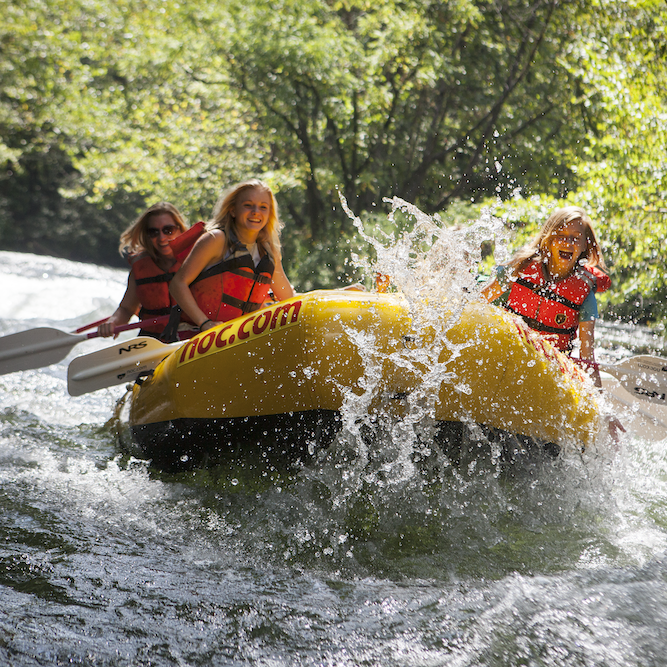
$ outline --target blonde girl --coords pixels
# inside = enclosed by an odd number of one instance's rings
[[[228,320],[261,307],[271,292],[277,301],[292,297],[295,293],[284,272],[281,259],[280,231],[283,225],[279,218],[277,203],[270,187],[260,180],[252,179],[235,185],[219,199],[205,233],[200,237],[170,284],[171,293],[190,320],[202,331]]]

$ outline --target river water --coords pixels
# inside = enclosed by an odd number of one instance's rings
[[[47,368],[0,376],[0,665],[251,665],[642,666],[667,665],[667,441],[649,440],[637,431],[626,434],[616,446],[605,438],[583,454],[569,453],[554,460],[528,458],[503,467],[495,455],[481,452],[455,467],[438,457],[427,466],[415,466],[392,440],[346,432],[316,462],[293,473],[255,476],[242,470],[201,471],[171,478],[153,471],[143,461],[124,455],[118,444],[118,423],[111,419],[123,386],[73,398],[66,393],[67,361],[104,345],[93,340],[77,345],[66,361]],[[0,336],[44,325],[70,330],[111,313],[123,294],[126,272],[48,258],[0,251]],[[609,357],[619,357],[653,339],[645,329],[600,327]]]

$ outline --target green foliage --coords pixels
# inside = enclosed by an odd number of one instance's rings
[[[482,203],[500,207],[521,243],[560,200],[575,202],[588,209],[597,223],[616,286],[606,305],[612,313],[631,315],[621,304],[643,301],[645,317],[664,317],[667,212],[665,83],[667,10],[662,0],[496,0],[266,0],[189,3],[181,0],[0,0],[0,246],[115,262],[118,234],[144,206],[162,198],[174,202],[191,221],[208,218],[215,200],[228,185],[251,176],[262,176],[276,191],[285,223],[285,267],[299,289],[343,284],[364,278],[350,262],[351,253],[369,253],[339,203],[339,190],[364,222],[388,232],[383,197],[398,196],[459,225],[478,215]]]
[[[441,210],[453,199],[516,186],[515,177],[499,176],[503,159],[522,163],[523,169],[546,187],[552,180],[542,165],[526,170],[538,143],[560,131],[571,115],[567,102],[573,94],[571,76],[558,58],[572,38],[556,26],[572,23],[576,16],[569,5],[506,0],[491,7],[485,2],[309,2],[259,0],[253,3],[239,3],[232,12],[234,25],[227,40],[218,39],[221,54],[229,63],[230,85],[244,97],[267,132],[277,164],[288,166],[307,195],[301,211],[292,211],[299,223],[316,235],[326,228],[327,213],[336,197],[335,186],[340,185],[347,199],[365,211],[382,196],[398,195],[430,212]],[[557,152],[541,151],[550,168]]]
[[[79,184],[79,176],[73,168],[69,157],[58,146],[48,145],[40,152],[37,141],[25,141],[31,150],[24,150],[13,163],[16,171],[0,181],[0,246],[10,250],[55,255],[71,259],[95,262],[119,266],[128,266],[118,253],[118,241],[120,233],[145,203],[139,194],[119,191],[102,206],[88,201],[83,197],[62,198],[59,191]]]

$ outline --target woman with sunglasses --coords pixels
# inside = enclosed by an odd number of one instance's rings
[[[130,226],[121,234],[119,249],[122,256],[128,257],[131,267],[126,291],[117,309],[98,329],[99,336],[106,337],[113,335],[115,327],[128,323],[132,316],[137,314],[141,320],[168,314],[174,302],[169,293],[169,282],[180,266],[170,245],[171,241],[187,231],[187,227],[181,214],[175,206],[166,202],[161,202],[150,207]],[[158,337],[164,329],[164,325],[153,325],[140,330],[139,335],[148,335]]]

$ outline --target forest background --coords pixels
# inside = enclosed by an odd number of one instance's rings
[[[0,248],[122,266],[117,250],[119,234],[144,207],[162,199],[175,203],[191,222],[209,218],[216,199],[227,186],[250,176],[260,176],[274,187],[286,226],[283,236],[286,271],[299,291],[344,284],[357,278],[350,253],[370,252],[340,205],[340,193],[367,227],[399,234],[409,228],[410,219],[397,219],[397,229],[388,229],[386,197],[401,197],[448,224],[465,225],[487,207],[503,220],[518,246],[558,204],[575,203],[586,208],[596,222],[615,287],[601,301],[605,316],[655,323],[667,321],[667,112],[667,6],[663,0],[112,0],[0,0]]]

